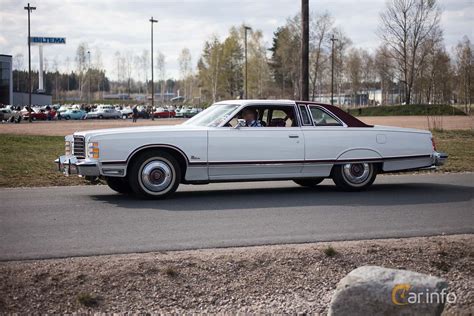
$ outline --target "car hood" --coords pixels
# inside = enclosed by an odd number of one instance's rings
[[[170,125],[166,126],[151,126],[129,127],[119,128],[103,129],[75,132],[74,135],[79,136],[83,136],[86,138],[104,136],[122,134],[150,133],[157,132],[173,132],[190,131],[207,130],[207,127],[194,126],[188,125]]]

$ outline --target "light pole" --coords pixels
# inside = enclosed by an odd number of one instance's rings
[[[243,98],[248,99],[248,66],[247,49],[247,33],[250,29],[251,31],[251,27],[247,26],[244,25],[245,41],[245,97]]]
[[[300,100],[305,101],[309,101],[309,0],[302,0],[301,3],[302,8],[301,15],[301,25],[302,29],[301,44],[301,91]]]
[[[88,99],[89,107],[91,104],[91,66],[91,58],[90,51],[87,51],[88,57]]]
[[[29,72],[28,72],[29,92],[29,105],[28,109],[29,115],[29,122],[32,122],[31,110],[32,102],[32,93],[31,72],[31,45],[30,40],[31,42],[30,27],[30,15],[31,11],[36,10],[36,7],[32,7],[28,2],[28,4],[24,9],[28,11],[28,66]]]
[[[332,43],[331,62],[331,105],[335,104],[334,103],[334,61],[335,57],[334,52],[334,47],[335,43],[338,39],[335,38],[334,33],[330,39]]]
[[[151,91],[152,97],[151,108],[151,112],[153,111],[154,105],[154,80],[154,73],[153,54],[153,24],[158,22],[159,21],[155,19],[154,20],[152,16],[150,20],[149,20],[151,23]],[[154,116],[152,112],[151,114],[152,120],[154,120]]]

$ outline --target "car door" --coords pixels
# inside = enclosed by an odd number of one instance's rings
[[[210,129],[208,133],[208,150],[209,178],[213,180],[257,179],[286,178],[300,174],[303,166],[304,156],[304,138],[300,127],[298,126],[280,127],[218,127]]]

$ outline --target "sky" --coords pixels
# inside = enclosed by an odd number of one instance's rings
[[[66,45],[44,46],[44,57],[48,59],[48,67],[52,68],[53,60],[57,59],[60,71],[75,68],[74,57],[79,43],[86,42],[91,52],[92,62],[98,48],[101,52],[103,64],[109,77],[115,80],[114,55],[117,50],[123,53],[130,51],[140,56],[144,49],[150,49],[150,24],[149,20],[151,16],[160,21],[154,25],[154,47],[166,56],[166,73],[168,77],[179,78],[178,56],[184,47],[190,48],[195,66],[206,40],[215,35],[223,39],[231,26],[237,26],[243,23],[263,32],[266,45],[271,46],[273,33],[278,27],[285,24],[287,18],[298,14],[300,9],[300,1],[296,0],[141,0],[134,1],[114,0],[31,0],[31,5],[38,7],[31,15],[31,36],[43,36],[66,37]],[[340,26],[353,42],[353,46],[373,50],[381,44],[376,32],[379,25],[379,15],[386,5],[386,0],[310,0],[310,11],[321,13],[328,12],[333,16],[336,26]],[[15,0],[0,0],[0,54],[16,55],[22,53],[25,57],[24,68],[27,68],[27,11],[23,9],[27,2]],[[474,0],[438,0],[443,13],[441,22],[444,33],[445,43],[449,52],[465,34],[474,41]],[[32,47],[32,69],[38,69],[38,48]],[[70,60],[69,66],[66,62],[68,56]]]

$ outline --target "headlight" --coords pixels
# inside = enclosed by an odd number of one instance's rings
[[[69,141],[65,141],[65,155],[71,155],[71,142]]]
[[[98,159],[99,157],[99,146],[98,142],[92,142],[88,143],[88,156],[91,158]]]

